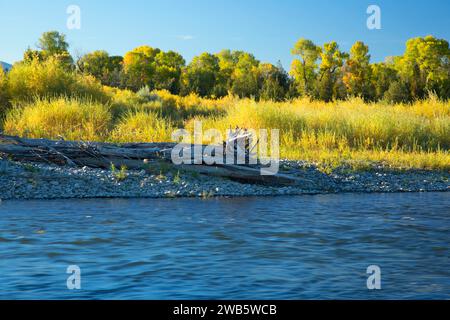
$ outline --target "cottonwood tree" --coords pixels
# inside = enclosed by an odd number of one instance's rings
[[[232,74],[232,83],[231,92],[236,95],[242,98],[247,97],[253,97],[258,98],[259,88],[259,69],[258,71],[259,62],[252,54],[248,53],[241,53],[239,57],[238,61]]]
[[[376,100],[380,100],[384,98],[386,93],[389,89],[392,84],[396,82],[396,88],[393,88],[391,92],[398,91],[401,85],[397,83],[399,79],[398,78],[398,74],[393,63],[393,59],[387,59],[387,62],[375,63],[371,65],[371,78],[372,86],[374,90],[374,97]],[[408,99],[404,94],[403,90],[401,101],[408,100]]]
[[[371,98],[373,93],[370,80],[371,78],[370,55],[368,46],[358,40],[350,49],[350,56],[345,66],[344,70],[343,81],[346,86],[349,95],[354,96],[359,96],[367,100]]]
[[[73,59],[69,52],[69,45],[64,34],[57,31],[47,31],[49,32],[44,32],[38,41],[37,47],[41,50],[41,54],[44,59],[46,59],[50,57],[54,57],[60,61],[65,67],[70,68],[73,66]]]
[[[295,80],[299,93],[303,95],[312,95],[313,89],[313,85],[316,79],[317,75],[317,61],[320,55],[320,48],[315,45],[312,41],[302,38],[297,41],[297,42],[291,52],[291,53],[299,58],[294,59],[292,63],[290,73]]]
[[[401,78],[408,86],[413,98],[417,99],[422,98],[430,91],[436,92],[442,98],[450,98],[450,53],[448,40],[438,39],[432,36],[425,37],[414,38],[407,41],[404,55],[396,59],[395,67],[398,71]]]
[[[77,62],[77,67],[80,72],[89,74],[93,76],[98,79],[102,79],[104,74],[106,73],[109,67],[109,54],[105,51],[99,50],[83,55]]]
[[[231,90],[233,84],[232,75],[234,71],[239,60],[239,56],[243,54],[243,51],[232,51],[228,49],[225,49],[214,55],[218,56],[219,62],[219,68],[220,68],[218,77],[214,91],[216,96],[220,97],[228,94]]]
[[[325,101],[330,101],[334,98],[342,98],[343,93],[342,83],[340,80],[342,76],[342,68],[345,61],[349,55],[339,50],[338,44],[334,41],[324,44],[320,52],[320,58],[321,62],[319,68],[319,75],[317,83],[318,98]]]
[[[99,50],[83,55],[77,62],[77,67],[78,71],[84,73],[89,74],[100,80],[102,84],[116,87],[120,86],[121,82],[120,77],[121,75],[123,58],[120,56],[110,56],[107,51]]]
[[[195,57],[183,71],[181,83],[182,87],[181,92],[184,96],[190,93],[195,93],[203,97],[212,96],[214,92],[214,88],[216,84],[220,70],[219,63],[219,59],[215,55],[205,52],[200,55]]]
[[[136,91],[144,87],[149,91],[156,89],[166,89],[172,93],[186,95],[192,93],[210,97],[221,97],[230,93],[238,96],[278,101],[304,95],[326,101],[345,98],[349,95],[362,97],[366,100],[378,100],[385,99],[392,102],[407,102],[417,99],[422,99],[431,91],[444,100],[450,98],[450,51],[448,41],[430,36],[409,39],[403,56],[389,58],[385,62],[371,64],[368,46],[358,40],[352,47],[349,54],[342,52],[335,41],[326,43],[321,47],[316,46],[313,41],[302,38],[298,40],[291,52],[296,56],[292,63],[290,73],[286,73],[282,67],[260,62],[252,54],[242,51],[223,50],[215,55],[204,53],[194,58],[188,66],[181,55],[173,51],[164,52],[157,48],[143,46],[133,49],[123,57],[110,55],[105,51],[95,51],[78,58],[76,72],[92,75],[104,85],[131,89]],[[56,71],[60,79],[69,78],[73,75],[74,66],[65,35],[56,31],[44,32],[38,42],[36,50],[30,48],[25,51],[21,65],[28,70],[39,70],[40,66],[45,64],[49,69]]]
[[[126,53],[124,57],[123,64],[124,71],[127,78],[127,85],[130,89],[137,90],[147,85],[150,89],[154,89],[154,77],[156,69],[155,59],[157,55],[162,51],[157,48],[153,48],[149,46],[140,46]]]
[[[288,90],[290,85],[290,80],[288,75],[279,62],[277,66],[275,66],[269,63],[263,63],[259,65],[259,71],[261,82],[261,87],[259,95],[259,98],[263,100],[281,101],[285,99]]]
[[[154,78],[154,84],[156,89],[165,89],[169,91],[174,94],[178,94],[180,91],[180,82],[181,78],[182,70],[185,65],[185,61],[183,57],[179,54],[173,51],[164,52],[162,51],[156,55],[155,60],[155,66],[156,66]]]
[[[73,59],[68,51],[69,47],[65,35],[56,31],[50,31],[42,34],[42,35],[38,41],[37,50],[29,48],[24,52],[22,63],[43,62],[50,58],[57,61],[67,70],[73,69]]]
[[[51,31],[47,32],[44,32],[38,42],[37,47],[41,50],[46,54],[50,55],[54,55],[63,53],[68,52],[69,46],[66,40],[66,36],[58,31]]]

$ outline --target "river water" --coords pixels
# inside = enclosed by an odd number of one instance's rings
[[[141,199],[26,201],[4,201],[0,206],[0,299],[304,299],[425,299],[450,298],[450,193],[404,193],[400,194],[349,194],[262,198],[218,199]],[[381,270],[381,290],[367,290],[367,268],[376,264]],[[68,290],[66,270],[72,264],[81,269],[81,290]]]

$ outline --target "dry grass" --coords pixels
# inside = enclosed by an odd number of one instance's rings
[[[62,98],[50,100],[40,99],[23,107],[10,112],[4,125],[4,132],[26,136],[56,138],[59,134],[69,139],[100,140],[119,142],[170,141],[173,130],[183,127],[192,130],[194,120],[202,120],[204,130],[214,128],[225,132],[228,128],[237,126],[255,129],[280,129],[280,151],[283,158],[308,160],[316,162],[327,168],[348,164],[354,168],[369,168],[374,162],[397,168],[410,168],[450,170],[450,102],[443,102],[434,97],[408,105],[390,105],[383,103],[368,104],[359,99],[326,103],[302,99],[286,102],[254,101],[250,99],[238,99],[231,96],[216,100],[200,98],[194,95],[183,97],[173,95],[166,91],[156,91],[144,97],[127,90],[103,88],[111,103],[111,107],[74,98]]]
[[[257,102],[250,100],[240,100],[229,108],[226,116],[213,118],[204,117],[195,119],[202,121],[204,129],[215,128],[224,132],[230,127],[236,126],[255,129],[280,129],[280,150],[282,158],[310,160],[331,167],[348,164],[354,168],[367,168],[375,162],[398,168],[413,168],[450,170],[450,156],[448,152],[450,145],[450,103],[439,101],[432,97],[428,100],[418,102],[412,105],[386,105],[381,103],[367,104],[358,99],[328,103],[300,99],[285,103]],[[192,129],[194,119],[186,122],[186,128]]]
[[[130,112],[123,117],[116,126],[114,130],[112,131],[109,139],[114,142],[138,142],[171,141],[171,134],[174,129],[171,125],[170,121],[160,118],[157,114],[149,112],[139,111],[137,112]]]
[[[61,136],[68,140],[73,140],[100,141],[107,138],[112,122],[111,114],[108,107],[100,103],[85,101],[76,99],[58,98],[53,99],[39,99],[20,108],[13,109],[7,116],[4,125],[4,129],[5,133],[13,135],[24,136],[32,138],[57,138]]]

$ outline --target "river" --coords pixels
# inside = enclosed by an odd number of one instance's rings
[[[344,194],[284,197],[216,199],[105,199],[37,201],[3,201],[0,205],[0,299],[348,299],[450,299],[450,193],[398,193],[394,194]],[[366,283],[369,276],[366,271],[371,264],[381,269],[381,290],[368,290]],[[80,267],[81,290],[67,289],[67,267],[73,265]]]

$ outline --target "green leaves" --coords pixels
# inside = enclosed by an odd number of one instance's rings
[[[39,40],[38,47],[47,55],[53,55],[60,54],[68,52],[69,45],[66,41],[66,36],[63,34],[56,31],[50,31],[42,34],[41,38]]]
[[[227,49],[215,54],[205,52],[197,56],[186,66],[186,61],[179,53],[172,51],[165,51],[145,45],[136,48],[126,53],[124,57],[118,56],[111,56],[105,51],[99,50],[82,56],[77,62],[77,71],[95,77],[104,85],[130,89],[136,91],[146,86],[151,90],[167,90],[174,94],[188,95],[194,93],[204,97],[222,97],[230,93],[243,98],[249,97],[277,101],[298,96],[303,96],[328,101],[355,96],[360,97],[367,101],[384,99],[386,95],[393,97],[402,97],[396,101],[410,101],[424,98],[431,92],[443,99],[450,99],[450,53],[448,41],[429,36],[407,40],[405,53],[401,56],[388,58],[386,62],[370,64],[369,46],[360,41],[355,42],[348,53],[341,51],[337,42],[333,40],[318,47],[312,40],[300,38],[290,52],[295,56],[288,75],[281,66],[258,61],[253,54],[239,50],[233,51]],[[39,50],[27,49],[24,55],[23,63],[32,66],[43,64],[50,60],[68,74],[74,70],[73,60],[68,51],[69,47],[64,34],[54,31],[43,33],[39,41]],[[37,82],[36,87],[42,86]]]
[[[343,81],[346,86],[349,95],[362,97],[366,100],[369,100],[373,98],[373,89],[371,85],[371,73],[369,49],[367,45],[360,41],[358,41],[351,47],[349,58],[344,69]]]
[[[445,98],[449,98],[449,94],[448,90],[450,74],[450,53],[448,40],[438,39],[432,36],[427,36],[422,38],[414,38],[407,41],[404,55],[396,59],[395,67],[403,81],[407,82],[413,98],[423,98],[428,92],[433,91]]]
[[[299,58],[293,60],[291,68],[291,74],[295,80],[298,85],[298,89],[301,94],[308,95],[312,95],[313,83],[316,79],[317,75],[317,61],[320,56],[321,49],[315,45],[312,41],[302,38],[298,40],[291,52],[294,55],[298,56]]]
[[[219,73],[220,69],[219,64],[219,58],[216,56],[206,52],[198,56],[194,57],[192,61],[183,72],[182,79],[182,93],[186,94],[191,93],[195,93],[201,96],[212,96],[214,91],[215,86],[219,77]]]

